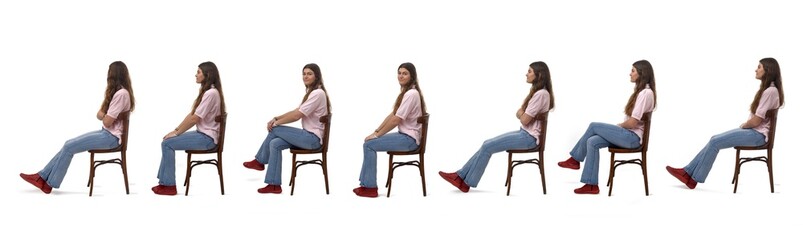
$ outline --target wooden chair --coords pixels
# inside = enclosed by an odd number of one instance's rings
[[[647,173],[647,152],[649,144],[650,131],[651,127],[651,118],[652,112],[648,112],[643,114],[641,121],[644,122],[644,130],[642,138],[642,144],[637,148],[629,149],[625,148],[611,147],[607,148],[611,154],[610,171],[607,184],[609,187],[609,191],[608,196],[611,196],[613,185],[613,179],[615,175],[615,168],[624,164],[635,164],[640,165],[642,171],[645,189],[645,195],[649,196],[648,180]],[[641,153],[641,158],[626,160],[615,160],[615,153]]]
[[[543,163],[544,153],[543,153],[546,140],[548,117],[549,111],[535,115],[535,121],[541,121],[541,128],[537,146],[531,149],[515,150],[507,150],[508,156],[507,176],[505,186],[507,186],[507,196],[509,196],[512,182],[513,168],[522,164],[534,164],[538,166],[540,172],[542,184],[543,193],[546,194],[546,187],[545,182],[544,167]],[[513,154],[522,153],[533,153],[538,152],[539,157],[525,160],[513,160]]]
[[[222,167],[222,156],[224,144],[227,118],[227,113],[224,113],[216,117],[214,120],[220,124],[217,146],[211,149],[205,150],[186,150],[187,158],[187,162],[186,175],[184,184],[185,188],[185,196],[187,196],[190,188],[190,181],[192,169],[193,167],[204,164],[208,164],[215,165],[217,168],[220,184],[221,195],[224,195],[224,185]],[[217,159],[201,160],[192,160],[192,154],[217,154]]]
[[[426,196],[426,188],[424,168],[424,156],[426,148],[429,116],[428,112],[424,115],[417,118],[417,122],[422,124],[422,129],[420,143],[418,149],[411,151],[388,151],[389,159],[389,165],[386,187],[388,188],[387,197],[389,197],[391,192],[393,174],[395,169],[402,166],[416,166],[419,170],[422,183],[423,195]],[[418,160],[402,162],[394,162],[393,157],[397,155],[419,155]]]
[[[753,161],[760,161],[766,163],[768,168],[771,193],[774,193],[773,169],[772,166],[772,152],[774,144],[777,120],[778,109],[775,109],[767,111],[766,117],[770,119],[770,126],[768,140],[764,145],[752,147],[750,146],[738,146],[734,147],[736,150],[736,161],[735,170],[732,182],[734,185],[733,193],[736,193],[738,185],[739,175],[742,164]],[[766,156],[743,158],[739,157],[742,150],[766,150],[767,152]]]
[[[321,166],[325,182],[326,195],[329,195],[328,173],[327,160],[329,137],[331,121],[331,112],[330,114],[320,117],[319,121],[324,124],[324,130],[321,148],[309,150],[296,148],[291,148],[290,152],[292,155],[292,168],[290,184],[291,186],[291,196],[293,195],[296,184],[295,179],[297,175],[297,169],[301,166],[309,164],[313,164]],[[300,161],[296,161],[297,154],[321,154],[321,158],[319,159]]]
[[[102,165],[111,163],[120,165],[122,169],[126,191],[126,194],[129,194],[129,187],[127,173],[126,155],[128,139],[129,125],[129,119],[130,111],[125,111],[118,114],[117,120],[121,120],[122,122],[123,128],[121,136],[121,143],[118,147],[111,149],[97,149],[87,150],[90,154],[90,172],[87,187],[90,187],[89,196],[91,197],[93,193],[95,172],[97,167]],[[95,154],[110,153],[114,153],[119,152],[120,154],[120,158],[105,160],[95,160]]]

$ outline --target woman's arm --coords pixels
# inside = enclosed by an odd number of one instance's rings
[[[398,126],[402,119],[396,116],[392,113],[390,113],[375,131],[371,134],[365,138],[365,141],[380,137]]]
[[[632,117],[628,117],[628,119],[621,123],[617,124],[619,126],[626,129],[633,129],[637,127],[639,122],[640,121]]]
[[[283,124],[290,123],[297,121],[303,117],[303,113],[300,112],[298,108],[295,109],[290,111],[286,113],[279,116],[275,117],[270,121],[268,123],[268,130],[271,131],[274,126]]]
[[[755,115],[752,115],[752,116],[749,120],[744,123],[740,125],[740,128],[747,129],[754,128],[761,124],[761,123],[763,120],[763,119]]]
[[[190,113],[185,118],[179,125],[179,126],[174,129],[175,130],[168,133],[168,134],[163,137],[163,139],[166,139],[174,137],[179,135],[185,132],[194,126],[200,121],[200,117],[194,114]]]
[[[520,108],[517,112],[516,115],[517,119],[519,119],[521,124],[524,125],[526,125],[530,123],[534,120],[534,117],[528,116],[530,115],[525,114],[524,109]]]

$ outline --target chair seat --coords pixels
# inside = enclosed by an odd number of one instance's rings
[[[87,151],[90,153],[106,153],[121,152],[122,150],[122,145],[112,149],[93,149]]]
[[[218,152],[218,148],[217,146],[211,149],[205,150],[186,150],[185,153],[196,154],[203,154],[212,153],[216,153]]]
[[[733,147],[737,150],[764,150],[768,149],[768,147],[765,143],[765,145],[759,146],[739,146]]]
[[[505,151],[508,153],[527,153],[538,152],[539,150],[538,148],[534,148],[532,149],[513,149]]]
[[[417,150],[412,150],[414,151],[387,151],[387,154],[392,155],[415,155],[421,153]]]
[[[635,153],[642,152],[642,148],[641,147],[637,148],[631,148],[633,149],[627,148],[623,148],[609,147],[608,149],[610,153]]]
[[[311,154],[322,153],[323,151],[323,147],[316,149],[309,149],[291,148],[290,151],[291,153],[296,154]]]

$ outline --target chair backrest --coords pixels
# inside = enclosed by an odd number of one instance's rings
[[[120,151],[125,151],[127,150],[127,146],[129,129],[129,123],[130,111],[125,111],[118,114],[117,119],[122,121],[123,128],[121,136],[121,143],[120,147],[121,147]]]
[[[642,143],[640,147],[641,151],[647,152],[646,151],[648,150],[650,133],[651,125],[651,117],[653,112],[647,112],[642,115],[642,117],[641,121],[644,122],[644,129],[642,137]]]
[[[428,125],[430,114],[428,113],[423,114],[425,115],[418,117],[417,122],[422,124],[422,129],[421,133],[420,144],[418,150],[419,154],[424,154],[426,149],[427,136],[428,130]]]
[[[775,134],[776,130],[777,119],[778,109],[771,109],[773,110],[768,110],[765,116],[770,119],[770,128],[768,134],[768,140],[766,144],[767,149],[772,149],[774,145]]]
[[[220,115],[216,116],[215,121],[219,123],[220,125],[219,133],[218,138],[218,144],[216,148],[218,152],[222,153],[224,145],[227,117],[227,112],[225,112]]]
[[[547,131],[548,119],[549,111],[545,111],[547,112],[540,113],[535,116],[535,121],[541,121],[541,125],[540,134],[538,141],[537,151],[543,152],[545,148],[546,137]]]
[[[324,124],[324,130],[323,135],[322,144],[321,148],[322,152],[327,152],[328,150],[329,135],[330,131],[331,119],[331,111],[329,114],[320,117],[319,121]]]

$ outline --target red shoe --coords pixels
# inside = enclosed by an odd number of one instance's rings
[[[258,191],[260,193],[269,193],[280,194],[282,191],[282,189],[280,185],[270,185],[270,184],[262,188],[259,188]]]
[[[450,183],[464,193],[469,191],[471,189],[470,188],[457,173],[446,173],[442,171],[439,171],[439,175],[445,180]]]
[[[264,164],[260,163],[255,158],[254,160],[246,162],[243,163],[243,166],[247,168],[252,169],[259,171],[263,171],[265,169]]]
[[[160,195],[176,195],[177,193],[177,191],[176,186],[170,186],[160,185],[156,185],[158,186],[152,187],[152,190],[155,194]]]
[[[580,169],[580,163],[572,157],[571,157],[566,160],[561,162],[558,162],[558,166],[565,168],[577,170]]]
[[[666,166],[666,170],[673,176],[679,180],[686,185],[689,189],[693,189],[696,187],[697,183],[684,169],[680,168],[673,168],[669,166]]]
[[[369,197],[373,198],[378,197],[378,188],[368,188],[364,187],[360,186],[362,187],[354,188],[353,191],[357,196],[364,197]]]
[[[598,185],[594,185],[586,184],[580,188],[574,189],[574,193],[579,194],[597,194],[599,193],[599,189]]]
[[[52,190],[52,187],[48,185],[44,179],[42,179],[38,173],[30,174],[28,174],[20,173],[20,177],[27,182],[33,185],[39,189],[43,192],[47,194],[50,194]]]

